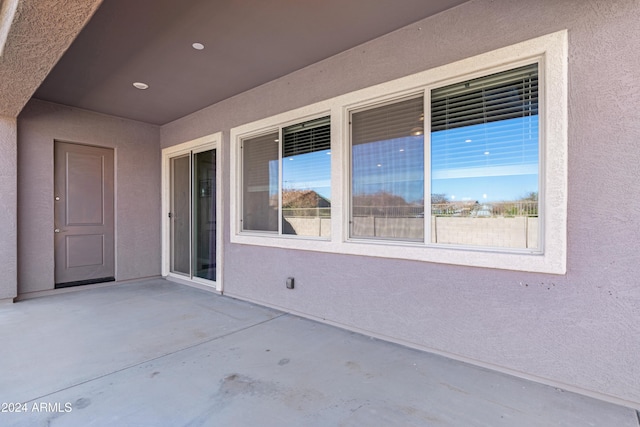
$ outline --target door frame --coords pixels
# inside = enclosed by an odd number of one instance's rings
[[[223,205],[222,164],[223,155],[222,144],[222,131],[166,148],[162,150],[162,182],[161,229],[162,257],[161,272],[163,276],[169,279],[197,287],[215,291],[219,293],[223,293],[223,232],[224,228]],[[170,272],[171,248],[171,221],[168,215],[171,208],[171,178],[170,174],[171,168],[171,159],[181,155],[198,153],[216,148],[216,223],[216,282],[196,277],[189,278],[182,275],[175,274]]]

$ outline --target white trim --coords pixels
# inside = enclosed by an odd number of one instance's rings
[[[334,253],[392,258],[481,267],[558,274],[566,274],[567,240],[567,186],[568,166],[567,106],[568,90],[567,66],[568,60],[568,31],[563,30],[473,57],[353,92],[231,129],[231,210],[231,242],[235,243]],[[541,210],[543,220],[541,242],[544,246],[541,254],[525,250],[460,247],[404,242],[348,240],[348,213],[344,211],[349,205],[349,147],[348,122],[350,110],[444,85],[454,80],[464,80],[502,70],[536,60],[541,64],[539,71],[543,83],[540,95],[543,105],[540,118]],[[331,111],[332,144],[332,228],[331,239],[327,241],[314,239],[241,232],[239,226],[241,195],[239,141],[267,129],[325,111]]]
[[[431,244],[432,238],[432,230],[431,223],[432,207],[431,203],[425,203],[425,210],[423,215],[424,219],[423,226],[424,241],[427,245]],[[431,134],[430,130],[427,130],[425,124],[424,135],[424,144],[423,157],[424,165],[431,165]],[[423,99],[424,103],[423,110],[424,124],[431,123],[431,110],[430,106],[431,100],[431,95],[429,90],[427,90]],[[429,171],[429,176],[425,176],[424,189],[424,201],[429,200],[432,190],[433,171]]]
[[[163,277],[178,279],[182,282],[191,282],[200,286],[204,285],[214,289],[218,292],[223,292],[223,236],[224,224],[223,207],[224,193],[222,166],[223,154],[222,133],[218,132],[213,134],[182,143],[162,150],[162,193],[161,226],[162,256],[161,273]],[[168,215],[170,208],[170,159],[183,154],[192,154],[216,148],[216,196],[218,200],[216,204],[216,281],[214,282],[194,277],[190,278],[176,275],[170,272],[170,222]]]
[[[187,277],[174,274],[170,273],[165,279],[173,282],[188,286],[194,288],[221,295],[223,291],[221,291],[216,288],[211,286],[211,281],[196,278],[190,279]]]
[[[119,151],[117,147],[112,147],[114,157],[113,168],[114,179],[113,184],[113,210],[114,208],[113,216],[114,250],[114,277],[117,282],[119,275],[119,264],[118,260],[119,252],[119,240],[118,236],[119,218],[119,209],[118,200],[119,186],[118,171],[119,167],[118,154]],[[112,148],[110,147],[104,147],[107,148]]]

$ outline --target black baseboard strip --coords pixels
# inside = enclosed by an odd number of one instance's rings
[[[115,281],[115,277],[104,277],[100,278],[90,279],[85,280],[70,282],[61,283],[55,284],[55,289],[58,289],[70,287],[86,285],[99,283],[110,282]]]

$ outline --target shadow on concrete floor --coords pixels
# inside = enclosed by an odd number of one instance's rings
[[[0,410],[0,426],[388,426],[594,426],[639,427],[636,411],[376,339],[273,310],[159,279],[155,279],[28,300],[0,308]]]

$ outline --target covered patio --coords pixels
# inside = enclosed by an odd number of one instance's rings
[[[148,279],[29,299],[0,307],[0,400],[3,404],[0,422],[4,426],[418,426],[639,426],[637,411],[559,389],[390,343],[258,305],[207,292],[162,279]]]

